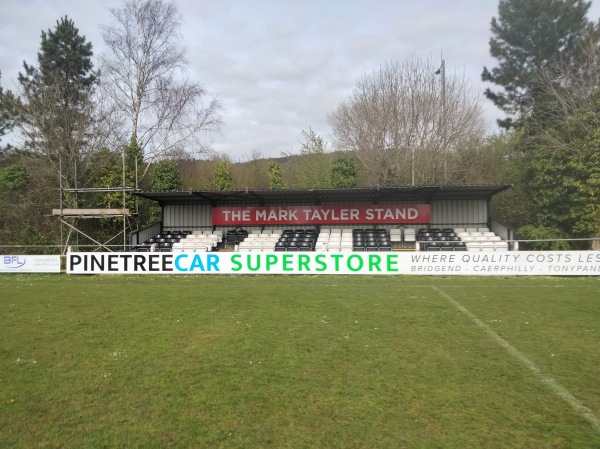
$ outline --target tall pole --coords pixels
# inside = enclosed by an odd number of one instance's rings
[[[414,145],[415,144],[411,145],[412,149],[411,172],[412,172],[412,185],[414,188],[415,184],[415,152]]]
[[[122,200],[123,216],[122,214],[123,222],[123,251],[127,250],[126,246],[127,242],[126,237],[126,217],[125,213],[126,203],[126,178],[125,174],[126,170],[125,157],[125,153],[126,149],[123,147],[122,156]]]
[[[63,213],[63,194],[62,171],[62,160],[61,153],[59,153],[59,204],[61,217]],[[64,241],[62,220],[61,219],[60,230],[60,234],[61,246],[60,250],[61,254],[66,253],[66,245],[63,245]]]
[[[448,181],[447,160],[447,147],[445,143],[446,127],[446,101],[445,84],[446,86],[445,77],[445,61],[443,58],[441,61],[440,73],[441,75],[441,98],[442,104],[441,108],[442,114],[442,121],[441,119],[442,127],[441,131],[442,133],[442,140],[444,155],[444,181],[446,185]]]

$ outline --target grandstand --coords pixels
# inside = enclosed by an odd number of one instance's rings
[[[161,221],[131,235],[131,244],[138,252],[201,252],[224,251],[250,252],[311,251],[333,252],[394,251],[507,251],[512,249],[513,231],[492,219],[490,203],[493,196],[507,189],[509,185],[489,186],[421,186],[400,188],[212,191],[160,192],[136,192],[137,196],[158,202],[161,207]]]

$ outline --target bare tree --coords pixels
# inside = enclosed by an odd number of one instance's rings
[[[262,153],[260,149],[254,149],[244,155],[244,159],[238,163],[234,165],[233,169],[234,179],[237,179],[239,184],[242,188],[265,189],[268,187],[267,168],[268,161]]]
[[[483,114],[477,96],[473,94],[462,75],[445,73],[445,68],[431,58],[425,60],[415,56],[402,64],[395,61],[389,61],[371,75],[364,75],[357,83],[353,92],[329,117],[333,129],[335,149],[354,151],[367,172],[370,183],[379,185],[430,184],[445,182],[448,178],[447,160],[455,149],[460,147],[464,141],[470,141],[475,136],[482,136],[484,132]]]
[[[581,142],[574,141],[570,135],[556,132],[556,125],[563,125],[568,124],[578,129],[580,133],[589,134],[596,130],[596,122],[590,119],[589,115],[579,113],[586,108],[593,108],[592,103],[597,102],[600,89],[600,48],[594,34],[587,39],[582,41],[576,49],[578,57],[577,63],[558,61],[539,71],[532,78],[532,85],[539,93],[539,100],[531,110],[527,118],[530,129],[528,140],[541,144],[546,157],[552,157],[557,153],[565,152],[570,155],[578,154],[581,149]]]
[[[206,100],[208,93],[200,84],[191,82],[186,75],[187,62],[178,31],[181,23],[181,19],[174,2],[159,0],[129,0],[120,8],[111,9],[115,24],[103,28],[104,40],[110,51],[101,57],[101,68],[104,86],[116,106],[125,113],[131,135],[143,152],[146,162],[151,162],[175,150],[184,150],[190,152],[205,150],[200,138],[205,132],[218,130],[221,124],[220,113],[221,105],[216,98]],[[146,165],[142,178],[147,172],[149,165]]]

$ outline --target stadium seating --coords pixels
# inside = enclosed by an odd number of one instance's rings
[[[195,230],[193,231],[175,231],[165,232],[145,241],[142,245],[138,246],[134,251],[143,252],[153,251],[156,252],[192,252],[215,251],[223,239],[222,231],[202,230]]]
[[[417,238],[419,242],[419,249],[427,251],[438,251],[442,250],[451,251],[509,251],[508,242],[502,241],[500,237],[486,227],[468,228],[420,228]]]
[[[336,228],[322,227],[319,231],[310,228],[286,229],[264,229],[258,228],[176,230],[161,233],[134,248],[134,251],[143,252],[153,251],[194,252],[218,251],[221,243],[232,244],[234,251],[266,252],[275,251],[370,252],[376,251],[380,252],[402,249],[414,249],[424,251],[506,251],[510,249],[509,244],[487,228],[479,227],[429,227],[417,229],[411,228],[394,228],[389,230],[382,228]]]

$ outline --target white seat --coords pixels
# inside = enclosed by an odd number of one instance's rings
[[[195,252],[196,250],[196,245],[193,243],[186,243],[182,245],[182,251],[185,252]]]
[[[481,241],[480,244],[481,251],[495,251],[495,244],[494,242],[486,241]]]
[[[494,242],[495,247],[495,251],[509,251],[508,242],[503,241],[501,242]]]
[[[328,243],[325,241],[321,241],[320,243],[318,240],[315,246],[315,250],[324,252],[328,250]]]
[[[395,242],[400,242],[402,241],[402,237],[401,230],[399,229],[392,229],[390,232],[390,241]]]
[[[416,234],[414,229],[406,229],[404,233],[404,241],[407,242],[415,242],[416,240]]]
[[[481,251],[481,248],[479,242],[466,242],[467,251]]]

